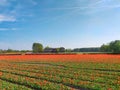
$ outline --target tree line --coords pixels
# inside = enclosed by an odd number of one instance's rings
[[[103,44],[100,49],[102,52],[106,52],[115,53],[120,53],[120,40],[114,40],[116,41],[111,41],[111,42],[107,44]]]
[[[33,51],[33,53],[39,53],[43,52],[48,53],[46,52],[50,53],[54,52],[52,53],[65,52],[96,52],[111,53],[120,53],[120,40],[114,40],[116,41],[112,41],[109,43],[101,45],[101,47],[96,47],[82,48],[68,49],[63,48],[65,47],[54,48],[48,47],[48,46],[44,48],[43,49],[43,45],[39,43],[33,43],[32,49]]]
[[[96,52],[111,53],[120,53],[120,40],[114,40],[116,41],[112,41],[106,44],[101,45],[101,47],[93,47],[85,48],[81,48],[67,49],[63,47],[53,48],[48,46],[44,47],[43,46],[41,43],[33,43],[32,48],[32,50],[15,50],[11,49],[5,50],[0,49],[0,53],[68,53],[66,52],[70,53],[85,52],[92,52],[96,53]]]
[[[73,52],[100,52],[100,47],[91,47],[87,48],[77,48],[73,49]]]
[[[33,53],[43,53],[41,52],[48,53],[52,53],[65,52],[65,48],[63,47],[56,48],[52,48],[48,46],[44,48],[43,49],[43,45],[40,43],[33,43],[32,49],[33,51]]]
[[[43,53],[41,52],[48,53],[58,53],[69,52],[73,53],[71,52],[100,52],[100,48],[98,47],[82,48],[68,49],[63,48],[65,47],[53,48],[52,48],[48,46],[44,48],[43,49],[43,45],[40,43],[33,43],[32,49],[33,51],[33,53]]]

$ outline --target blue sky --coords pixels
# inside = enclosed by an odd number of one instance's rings
[[[120,0],[0,0],[0,49],[8,49],[8,48],[21,50],[22,49],[31,49],[33,43],[35,42],[39,42],[43,44],[44,46],[57,47],[63,46],[66,48],[74,48],[79,47],[77,48],[86,47],[98,47],[102,45],[103,43],[107,43],[111,41],[120,39]]]

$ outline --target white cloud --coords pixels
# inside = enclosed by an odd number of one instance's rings
[[[53,8],[49,8],[46,10],[75,10],[76,9],[83,10],[87,9],[86,10],[88,9],[88,11],[92,9],[96,9],[94,10],[99,9],[109,9],[120,8],[120,1],[118,0],[116,0],[116,2],[113,0],[91,0],[87,2],[89,3],[84,3],[87,1],[85,0],[78,0],[76,1],[78,4],[83,3],[85,4],[81,5],[80,5],[72,7],[63,7],[55,8],[57,7]]]
[[[14,31],[18,29],[16,28],[0,28],[0,31],[10,31],[8,30]]]
[[[15,22],[16,20],[17,19],[13,16],[9,16],[0,14],[0,22]]]
[[[103,6],[91,6],[79,7],[69,7],[57,8],[50,8],[46,10],[65,10],[78,9],[87,9],[94,8],[92,9],[96,8],[94,9],[99,8],[119,8],[120,6],[120,5],[107,5]]]

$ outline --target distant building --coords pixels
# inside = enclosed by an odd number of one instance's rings
[[[57,53],[57,48],[45,48],[44,51],[46,53]]]

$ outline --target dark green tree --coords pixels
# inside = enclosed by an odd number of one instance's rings
[[[9,53],[10,52],[14,52],[14,50],[10,49],[8,49],[7,52]]]
[[[64,47],[60,47],[59,50],[59,52],[65,52],[65,48]]]
[[[103,44],[100,49],[101,51],[106,52],[119,53],[120,53],[120,40],[114,40],[116,41],[112,41],[108,44],[107,45]]]
[[[114,53],[120,53],[120,40],[117,40],[110,42],[109,46],[110,46],[111,51]]]
[[[51,47],[47,46],[43,49],[49,49]]]
[[[110,52],[111,50],[110,51],[110,46],[108,45],[103,44],[100,48],[100,51],[105,52]]]
[[[33,43],[32,49],[33,51],[33,53],[39,53],[43,51],[43,45],[40,43]]]
[[[70,53],[71,51],[72,53],[72,49],[66,49],[65,51]]]

